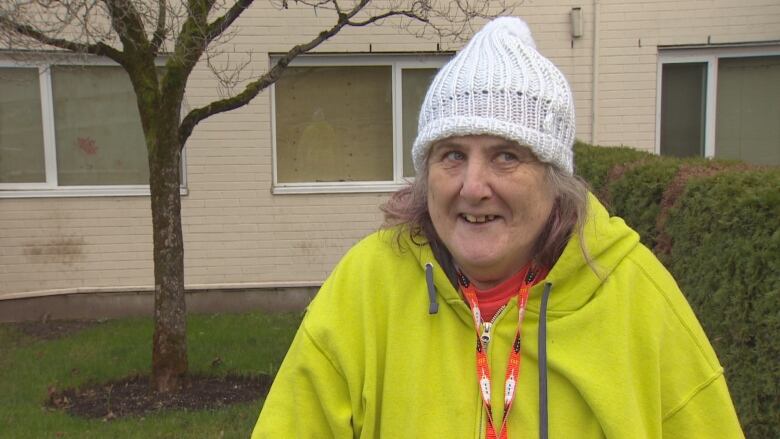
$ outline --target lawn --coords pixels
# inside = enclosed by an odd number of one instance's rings
[[[183,411],[168,411],[146,416],[105,421],[75,418],[60,410],[49,409],[44,406],[51,388],[60,389],[91,383],[99,383],[135,374],[147,374],[151,363],[151,343],[153,327],[151,318],[105,321],[57,339],[45,340],[25,334],[13,325],[0,324],[0,438],[247,438],[250,434],[262,404],[262,398],[259,394],[257,401],[215,410]],[[271,314],[252,313],[237,315],[191,315],[188,319],[189,370],[194,373],[222,375],[239,374],[275,373],[289,346],[301,317],[296,314]]]

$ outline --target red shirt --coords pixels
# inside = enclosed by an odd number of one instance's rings
[[[506,304],[513,297],[517,295],[519,290],[528,271],[528,266],[525,266],[511,277],[495,287],[485,290],[476,289],[479,308],[483,321],[491,321],[500,308]],[[546,270],[540,270],[533,282],[534,285],[546,277]]]

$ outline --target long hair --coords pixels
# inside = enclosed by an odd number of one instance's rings
[[[534,246],[534,261],[550,269],[559,258],[574,232],[578,234],[582,251],[587,263],[591,263],[583,238],[583,230],[587,213],[588,186],[579,176],[571,175],[550,164],[544,163],[546,170],[545,175],[546,183],[554,189],[555,200],[547,221]],[[394,193],[380,208],[384,213],[384,229],[398,226],[396,239],[400,240],[402,234],[410,233],[414,242],[421,245],[427,243],[431,245],[433,253],[451,279],[454,269],[450,254],[436,232],[429,214],[427,201],[428,181],[427,162],[413,182]]]

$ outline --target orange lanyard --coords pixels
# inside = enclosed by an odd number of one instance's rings
[[[493,417],[491,399],[491,381],[490,368],[487,357],[487,348],[491,336],[492,322],[484,322],[481,316],[475,287],[461,272],[457,273],[461,289],[470,307],[477,334],[476,359],[476,366],[477,378],[481,396],[487,414],[486,439],[508,439],[507,423],[508,419],[508,414],[515,397],[521,362],[521,326],[524,316],[530,288],[537,282],[539,271],[532,268],[530,263],[524,275],[524,279],[518,292],[518,324],[505,375],[503,420],[497,433]]]

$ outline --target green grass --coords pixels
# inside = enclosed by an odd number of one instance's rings
[[[186,411],[168,411],[140,418],[129,418],[109,421],[80,419],[58,410],[44,408],[50,386],[59,389],[124,377],[133,374],[148,374],[151,362],[151,341],[153,328],[151,319],[123,319],[110,321],[57,340],[40,340],[25,336],[9,325],[0,325],[0,437],[11,438],[248,438],[258,415],[263,400],[216,410]],[[300,319],[299,315],[287,314],[271,315],[253,313],[237,315],[191,315],[188,319],[189,364],[191,373],[240,374],[275,373],[289,346]],[[217,367],[211,365],[216,357],[222,360]]]

